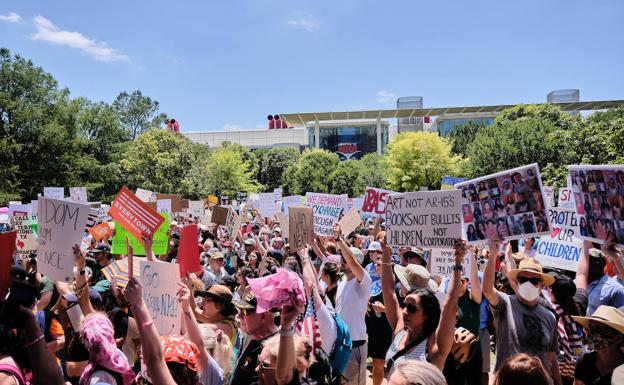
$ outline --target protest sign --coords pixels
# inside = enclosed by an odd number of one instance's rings
[[[388,196],[386,208],[386,239],[391,247],[405,246],[431,248],[452,248],[461,236],[461,190],[447,190],[443,191],[414,192],[398,194],[392,194]]]
[[[163,221],[163,217],[145,203],[136,197],[133,193],[123,186],[117,195],[108,214],[118,223],[137,239],[140,239],[142,235],[153,236],[156,231]]]
[[[44,197],[49,198],[63,200],[64,198],[64,187],[44,187]]]
[[[578,238],[579,232],[579,224],[578,217],[574,209],[551,208],[549,211],[550,222],[552,227],[552,233],[547,236],[541,236],[536,244],[533,245],[536,251],[536,259],[543,265],[548,267],[572,271],[576,271],[582,248],[582,240]]]
[[[126,250],[126,238],[127,236],[134,251],[134,255],[145,255],[144,249],[139,239],[135,237],[126,229],[115,221],[115,227],[112,240],[111,251],[114,254],[124,254]],[[152,250],[155,255],[163,255],[167,253],[169,239],[168,235],[169,225],[169,215],[165,213],[158,214],[162,221],[155,233],[153,235],[153,239]]]
[[[180,277],[186,277],[187,273],[198,273],[201,269],[199,258],[198,235],[198,229],[197,225],[186,225],[180,231],[180,236],[178,252],[178,262],[180,266]]]
[[[86,204],[88,203],[86,187],[71,187],[69,188],[70,192],[70,200],[74,202]]]
[[[290,236],[289,241],[292,250],[299,250],[306,247],[306,244],[312,245],[314,237],[313,209],[308,207],[292,206],[289,212],[289,232]]]
[[[136,193],[137,198],[138,198],[144,202],[151,202],[153,198],[154,193],[151,191],[139,188],[137,188]]]
[[[360,211],[361,215],[365,218],[372,217],[380,217],[380,218],[385,216],[387,196],[395,192],[387,190],[377,188],[367,187],[364,196],[362,205]]]
[[[260,193],[258,202],[255,206],[263,217],[268,218],[273,218],[277,211],[275,200],[275,193]]]
[[[13,203],[9,203],[9,204],[8,212],[9,218],[13,216],[22,216],[34,214],[33,211],[32,205],[30,204]]]
[[[36,254],[37,246],[37,236],[32,225],[37,223],[37,218],[26,214],[25,216],[14,216],[12,220],[17,232],[16,247],[16,251],[18,255],[25,257],[29,256],[31,254]]]
[[[441,190],[450,190],[455,189],[454,185],[465,181],[465,178],[452,177],[448,176],[444,176],[443,178],[442,176],[441,186]]]
[[[550,186],[543,186],[544,194],[544,198],[546,205],[547,208],[554,207],[555,203],[554,198],[554,187]]]
[[[439,276],[450,276],[455,265],[455,253],[453,248],[439,248],[437,249],[432,249],[430,257],[431,259],[431,274]],[[473,252],[467,252],[462,262],[463,269],[462,276],[468,276],[470,273],[470,258],[474,258]]]
[[[226,223],[228,213],[228,209],[219,206],[215,206],[212,210],[212,219],[211,217],[212,223],[219,225],[225,225]]]
[[[37,251],[38,261],[38,271],[54,280],[69,282],[73,278],[74,258],[72,248],[76,244],[80,245],[89,214],[90,206],[62,200],[40,197],[38,201],[38,247]]]
[[[624,165],[601,165],[597,166],[583,165],[568,166],[569,172],[568,179],[574,194],[575,209],[579,217],[579,238],[603,244],[609,232],[615,235],[617,244],[624,246]]]
[[[4,299],[6,295],[11,279],[11,267],[13,264],[13,254],[15,250],[16,244],[17,232],[14,231],[10,232],[0,233],[0,298]]]
[[[80,332],[82,328],[82,321],[84,317],[78,303],[75,303],[73,306],[69,307],[66,311],[72,327],[75,332]]]
[[[225,227],[228,233],[229,238],[230,242],[234,240],[240,228],[242,217],[236,214],[236,213],[233,209],[229,209],[227,214]]]
[[[361,217],[356,208],[352,208],[337,222],[340,226],[342,234],[346,237],[352,233],[361,223]]]
[[[294,196],[290,196],[282,197],[282,208],[286,216],[290,215],[289,214],[289,207],[292,206],[301,206],[302,204],[302,196],[300,195],[292,195]]]
[[[558,203],[557,207],[562,208],[571,209],[575,209],[575,205],[573,192],[571,188],[565,187],[566,188],[563,187],[559,189]]]
[[[348,197],[346,194],[340,195],[325,194],[317,193],[307,192],[305,198],[305,206],[313,208],[314,222],[314,234],[327,236],[332,235],[332,227],[339,219],[346,205]]]
[[[186,213],[195,217],[198,217],[204,214],[204,201],[196,201],[190,200],[189,203],[189,207],[186,209]]]
[[[212,210],[208,209],[207,208],[204,212],[204,215],[200,216],[199,219],[199,223],[205,226],[210,226],[212,222]]]
[[[283,189],[281,188],[275,188],[274,190],[274,194],[275,200],[280,200],[282,197],[283,193]]]
[[[166,213],[170,215],[168,216],[172,216],[172,208],[171,199],[162,199],[156,201],[156,211],[160,213]]]
[[[284,212],[280,211],[276,213],[276,215],[282,231],[282,237],[285,238],[289,238],[289,226],[288,217]]]
[[[140,280],[143,287],[143,299],[152,317],[155,326],[159,334],[163,336],[179,333],[181,322],[179,306],[177,299],[177,285],[180,275],[178,265],[165,262],[155,261],[142,261],[140,263]]]
[[[111,228],[108,223],[101,223],[99,224],[94,226],[88,229],[88,231],[94,239],[96,239],[99,243],[103,238],[111,236],[113,232]]]
[[[104,204],[102,204],[100,208],[98,210],[98,221],[103,222],[107,222],[111,220],[112,219],[108,214],[108,213],[110,209],[110,205]]]
[[[462,201],[463,231],[469,243],[482,243],[491,237],[497,235],[502,239],[516,239],[550,234],[550,229],[541,178],[537,164],[529,165],[463,182],[454,186],[462,190]]]

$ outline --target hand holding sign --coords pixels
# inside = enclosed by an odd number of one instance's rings
[[[124,297],[128,302],[129,304],[137,307],[141,305],[143,302],[142,287],[139,281],[136,277],[130,278],[126,287],[124,291]]]
[[[84,269],[85,269],[86,264],[85,257],[80,248],[76,243],[72,248],[75,259],[76,268],[79,272]]]
[[[126,238],[126,242],[128,263],[128,277],[129,279],[133,277],[133,249],[127,236]]]

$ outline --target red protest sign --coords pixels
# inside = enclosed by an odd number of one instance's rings
[[[11,231],[13,232],[0,233],[0,298],[5,298],[8,288],[10,277],[11,266],[13,263],[13,256],[16,246],[17,231]]]
[[[180,238],[178,252],[178,260],[180,267],[180,276],[185,277],[189,273],[195,273],[201,270],[199,259],[198,236],[198,230],[197,225],[188,225],[183,227],[180,232]]]
[[[88,231],[92,236],[92,237],[98,241],[99,241],[107,236],[111,236],[112,234],[112,230],[108,224],[109,223],[102,223],[87,229],[89,230]]]
[[[144,202],[137,197],[127,188],[123,186],[112,203],[108,214],[137,239],[141,239],[142,235],[153,236],[156,231],[164,220],[164,218],[151,208]]]

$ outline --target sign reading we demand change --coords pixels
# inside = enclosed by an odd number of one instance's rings
[[[386,222],[386,235],[389,245],[393,247],[407,246],[429,248],[452,248],[461,237],[461,190],[448,190],[444,191],[413,192],[389,195],[387,199],[385,218]]]

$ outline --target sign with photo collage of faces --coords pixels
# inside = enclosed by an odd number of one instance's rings
[[[550,233],[550,227],[542,182],[537,164],[529,165],[456,184],[455,187],[462,190],[462,216],[464,237],[470,243],[484,243],[490,238],[497,236],[501,239],[517,239],[542,235]]]

